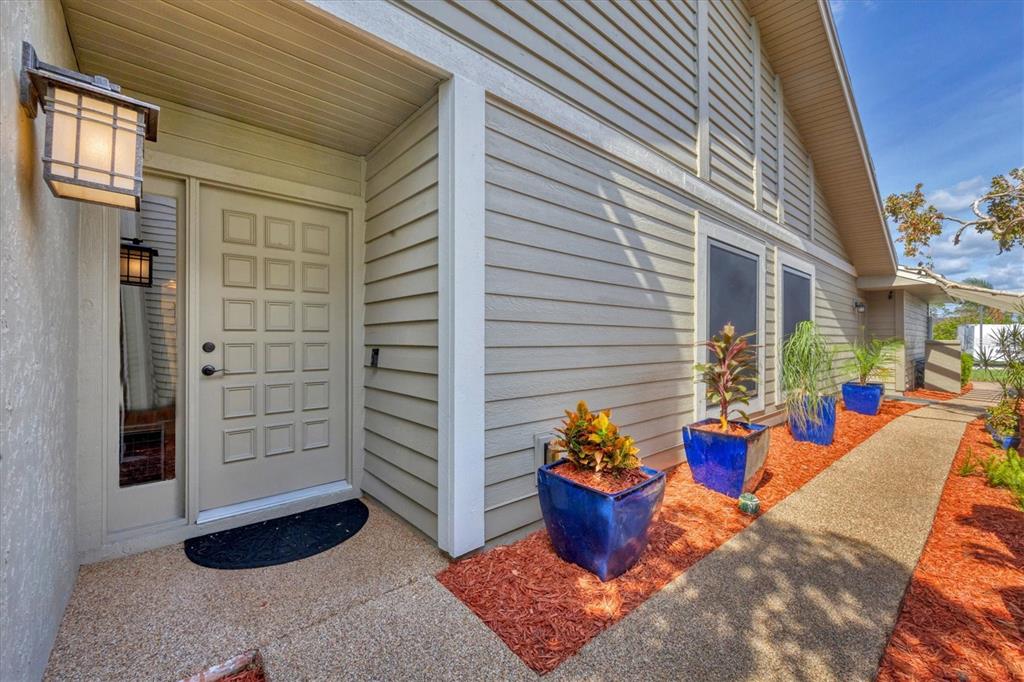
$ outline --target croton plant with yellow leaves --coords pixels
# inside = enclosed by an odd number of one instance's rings
[[[560,437],[552,442],[552,451],[557,455],[564,454],[566,458],[580,467],[599,472],[607,470],[612,471],[635,468],[641,465],[637,455],[639,451],[632,437],[621,434],[615,424],[611,422],[611,410],[591,412],[585,401],[580,401],[575,412],[565,411],[566,417],[561,428],[556,430]]]

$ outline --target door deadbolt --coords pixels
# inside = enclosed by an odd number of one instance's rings
[[[214,351],[216,347],[215,343],[211,342],[212,341],[208,341],[203,343],[201,348],[204,352],[209,353]]]
[[[208,364],[201,367],[201,373],[205,376],[211,376],[219,372],[223,372],[225,370],[216,368],[212,365]]]

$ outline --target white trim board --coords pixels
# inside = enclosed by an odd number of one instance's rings
[[[765,393],[766,355],[765,350],[766,284],[766,268],[767,244],[736,229],[698,212],[695,217],[697,243],[695,276],[696,280],[696,341],[694,347],[694,363],[705,363],[707,354],[703,342],[709,338],[708,317],[704,303],[709,300],[708,281],[709,239],[731,248],[757,256],[758,260],[758,285],[757,302],[758,324],[757,328],[758,344],[757,352],[758,364],[758,395],[743,409],[750,414],[764,410],[765,404]],[[718,407],[709,408],[705,397],[705,383],[695,376],[694,421],[719,415]]]
[[[848,274],[857,276],[853,264],[806,238],[798,235],[677,165],[645,144],[630,137],[456,39],[426,21],[397,5],[369,0],[307,0],[325,14],[356,27],[390,47],[403,50],[415,58],[451,74],[456,74],[478,84],[490,95],[501,99],[535,116],[692,197],[711,208],[769,235],[775,240],[803,252]]]
[[[457,76],[440,86],[438,113],[438,537],[438,546],[453,558],[485,545],[485,492],[485,387],[485,279],[485,92],[479,85]]]

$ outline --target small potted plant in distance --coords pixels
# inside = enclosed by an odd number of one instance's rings
[[[854,373],[858,379],[842,384],[842,393],[845,409],[867,415],[876,415],[879,410],[884,392],[884,384],[868,381],[870,377],[883,378],[892,372],[884,364],[893,357],[894,349],[899,345],[899,341],[871,339],[864,341],[859,341],[849,346],[852,355],[846,371]]]
[[[828,393],[834,391],[832,371],[834,351],[812,321],[804,321],[799,323],[793,333],[786,338],[781,353],[781,376],[788,417],[789,428],[794,438],[799,441],[807,441],[822,445],[830,445],[833,440],[836,417],[836,397]]]
[[[687,461],[696,481],[707,487],[735,498],[756,488],[762,475],[770,441],[770,431],[763,425],[751,424],[745,412],[732,408],[734,404],[748,405],[750,392],[748,386],[756,380],[754,351],[748,340],[752,333],[737,336],[734,326],[726,323],[721,332],[705,344],[710,353],[710,362],[695,366],[706,385],[706,398],[719,404],[719,417],[708,418],[683,428],[683,438]],[[732,421],[728,417],[734,410],[744,421]]]
[[[557,554],[563,559],[587,569],[604,581],[618,577],[637,561],[647,546],[649,526],[663,499],[665,487],[665,473],[641,465],[633,439],[620,433],[610,419],[611,411],[591,412],[582,400],[574,413],[567,411],[558,439],[552,442],[552,451],[565,457],[538,469],[537,477],[539,500],[548,535]]]
[[[985,425],[986,429],[992,436],[995,443],[1004,449],[1018,448],[1021,442],[1020,433],[1020,418],[1016,399],[1006,398],[994,406],[986,408]]]

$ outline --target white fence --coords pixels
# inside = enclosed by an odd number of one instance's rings
[[[992,354],[994,360],[999,361],[1003,359],[998,353],[997,335],[999,331],[1010,327],[1013,325],[995,324],[959,325],[957,333],[962,351],[970,354],[977,360],[982,349]]]

